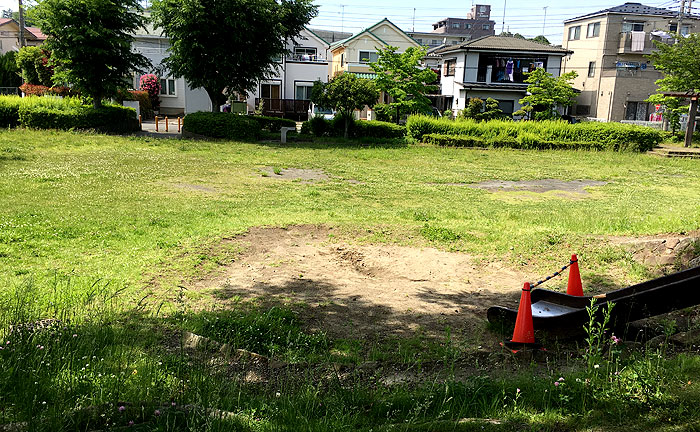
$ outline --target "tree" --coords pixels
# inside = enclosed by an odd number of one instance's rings
[[[22,84],[22,80],[19,74],[19,69],[17,65],[16,58],[17,53],[13,51],[10,51],[5,54],[0,56],[0,87],[18,87]]]
[[[476,120],[477,121],[487,121],[506,117],[502,110],[499,108],[498,101],[492,98],[488,98],[485,102],[481,99],[477,98],[471,98],[469,101],[465,109],[459,112],[458,118],[466,119],[467,118]]]
[[[570,82],[579,75],[574,71],[564,74],[556,78],[542,68],[538,68],[529,74],[525,82],[530,84],[527,89],[529,94],[520,100],[519,103],[524,105],[522,109],[513,114],[518,115],[525,115],[530,119],[540,120],[555,119],[560,116],[557,110],[557,106],[572,106],[575,100],[576,93]]]
[[[674,45],[669,45],[655,41],[657,50],[649,56],[653,63],[655,69],[661,71],[664,77],[656,81],[658,87],[657,94],[651,96],[648,100],[653,103],[663,104],[666,108],[665,114],[674,133],[680,126],[680,114],[688,111],[684,100],[670,97],[663,96],[663,92],[679,92],[696,93],[700,92],[700,35],[695,32],[685,37],[680,37]],[[689,144],[692,136],[692,126],[686,136],[686,143]],[[690,112],[690,117],[694,117],[695,113]],[[691,102],[691,111],[695,104]]]
[[[49,57],[46,51],[37,46],[26,46],[19,50],[16,55],[16,67],[20,70],[22,78],[25,83],[50,87],[52,86],[52,77],[54,73],[53,69],[49,65]]]
[[[534,38],[530,39],[531,40],[535,42],[540,43],[546,45],[551,45],[550,41],[543,35],[539,35]]]
[[[169,56],[162,62],[172,75],[184,77],[192,87],[203,87],[208,94],[214,111],[218,111],[220,106],[234,93],[244,94],[256,87],[259,81],[269,77],[277,68],[276,60],[286,54],[286,41],[296,36],[316,13],[317,7],[309,0],[155,0],[153,4],[153,16],[155,27],[161,28],[170,41]]]
[[[420,67],[421,59],[427,54],[424,47],[419,48],[409,47],[402,53],[396,53],[397,47],[389,46],[379,50],[377,62],[370,63],[370,68],[377,74],[375,82],[380,90],[385,92],[394,100],[388,104],[396,113],[396,122],[398,123],[402,113],[425,113],[431,110],[431,100],[424,95],[438,88],[431,83],[437,82],[437,74],[429,68]]]
[[[101,107],[103,98],[115,96],[119,90],[125,86],[125,77],[135,70],[141,70],[149,66],[149,62],[143,55],[133,52],[131,48],[134,33],[139,28],[143,27],[146,21],[139,0],[43,0],[37,7],[37,16],[40,21],[42,32],[48,36],[45,46],[51,53],[51,65],[55,66],[54,83],[70,83],[84,94],[92,97],[94,108]]]
[[[332,79],[327,83],[316,81],[312,89],[312,95],[311,99],[313,103],[324,108],[336,110],[339,115],[343,117],[345,121],[344,128],[344,136],[347,140],[350,121],[353,119],[353,111],[362,109],[366,106],[372,106],[376,103],[379,96],[379,91],[376,86],[374,81],[366,79],[360,78],[350,73],[342,73]]]

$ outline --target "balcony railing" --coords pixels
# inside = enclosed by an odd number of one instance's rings
[[[310,106],[310,101],[306,100],[282,99],[260,98],[256,98],[255,102],[255,106],[259,106],[260,101],[263,100],[263,115],[300,119],[305,119],[308,114],[308,110]]]
[[[654,40],[656,41],[671,45],[675,43],[675,38],[662,38],[645,32],[641,40],[638,45],[634,46],[632,42],[633,37],[631,32],[620,33],[620,38],[618,50],[618,54],[640,54],[649,55],[655,48]]]
[[[287,61],[298,62],[321,63],[327,63],[327,60],[317,55],[296,54],[292,54],[287,57]]]

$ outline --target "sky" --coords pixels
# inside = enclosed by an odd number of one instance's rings
[[[377,22],[386,17],[404,30],[431,31],[433,23],[447,17],[465,17],[471,8],[472,2],[449,0],[442,2],[434,2],[423,0],[314,0],[318,8],[318,16],[311,21],[310,27],[350,32],[355,33]],[[484,0],[477,3],[491,5],[491,19],[495,21],[497,34],[504,30],[530,37],[543,34],[553,43],[562,43],[563,22],[566,19],[571,18],[622,4],[629,0],[574,0],[570,3],[566,1],[540,0]],[[678,11],[681,0],[637,0],[646,5],[666,8]],[[0,8],[17,10],[17,0],[0,0]]]

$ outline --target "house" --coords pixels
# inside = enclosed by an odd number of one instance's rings
[[[562,72],[576,71],[579,75],[573,85],[580,91],[574,111],[575,115],[595,118],[605,121],[617,121],[628,120],[647,121],[654,110],[645,100],[658,89],[655,83],[663,75],[656,70],[646,56],[652,52],[655,40],[664,43],[674,43],[677,30],[683,35],[700,31],[700,19],[696,16],[686,16],[678,29],[678,12],[666,9],[634,3],[624,4],[574,18],[565,21],[563,47],[574,52],[571,56],[563,61]]]
[[[371,71],[369,64],[378,60],[378,51],[389,46],[398,47],[397,52],[401,53],[410,47],[421,47],[418,42],[386,18],[373,25],[350,37],[330,45],[330,51],[332,55],[331,76],[332,77],[344,72],[352,73],[364,78],[371,78],[376,75]]]
[[[160,94],[160,114],[173,116],[186,114],[199,111],[211,111],[211,104],[209,96],[203,88],[192,89],[182,77],[172,77],[167,71],[160,74],[161,87]],[[170,45],[167,37],[154,29],[150,23],[146,27],[138,30],[132,43],[133,50],[142,54],[151,62],[155,70],[168,55],[167,51]],[[135,73],[133,77],[133,89],[140,89],[140,81],[141,73]]]
[[[521,108],[519,100],[526,96],[528,84],[524,83],[527,73],[537,68],[543,68],[556,77],[560,75],[562,58],[572,53],[567,49],[538,43],[533,41],[510,37],[486,36],[459,45],[443,47],[432,54],[440,56],[441,76],[441,94],[447,99],[446,108],[451,109],[455,115],[466,106],[470,98],[492,98],[498,100],[500,109],[505,113],[511,114]]]
[[[481,5],[477,4],[472,6],[471,11],[467,14],[467,18],[446,18],[434,24],[432,32],[419,32],[411,31],[406,33],[418,42],[418,43],[431,49],[444,45],[457,45],[464,42],[486,36],[495,35],[495,27],[496,23],[490,18],[491,9],[491,5]]]
[[[20,49],[19,34],[19,23],[13,19],[9,18],[0,19],[0,53],[5,54],[11,51],[17,51]],[[47,36],[43,34],[39,28],[35,27],[25,27],[24,32],[25,46],[40,46],[47,38]]]
[[[287,42],[287,49],[290,54],[278,59],[276,73],[267,79],[259,82],[257,88],[245,97],[248,112],[255,111],[260,102],[263,101],[263,114],[267,115],[294,118],[298,120],[306,119],[311,97],[311,91],[314,81],[328,82],[330,67],[329,43],[314,31],[305,27],[298,35]],[[339,32],[323,31],[326,35],[333,38],[345,35]]]

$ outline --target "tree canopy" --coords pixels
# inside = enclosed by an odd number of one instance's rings
[[[649,56],[653,63],[655,69],[661,71],[665,76],[656,82],[660,91],[695,92],[700,92],[700,34],[694,33],[684,37],[680,37],[676,43],[672,45],[664,44],[666,43],[655,42],[657,50]]]
[[[527,115],[528,119],[542,120],[558,118],[559,114],[556,110],[556,106],[572,106],[576,97],[576,92],[571,85],[571,81],[579,75],[574,71],[566,73],[556,78],[542,68],[538,68],[529,74],[525,82],[529,84],[527,90],[529,94],[520,100],[519,103],[524,105],[523,108],[514,114],[519,115]]]
[[[421,59],[426,55],[426,49],[410,47],[402,53],[396,53],[397,47],[389,46],[378,51],[378,62],[371,63],[370,67],[377,75],[375,81],[378,89],[385,92],[394,100],[388,104],[391,109],[396,112],[397,123],[403,113],[425,113],[430,111],[431,101],[425,94],[438,89],[434,84],[437,80],[437,75],[432,69],[421,67]]]
[[[49,36],[43,48],[51,52],[51,65],[55,67],[55,73],[53,79],[55,83],[69,83],[78,89],[85,95],[92,97],[94,106],[99,107],[103,98],[114,96],[125,84],[125,77],[135,70],[141,70],[149,65],[148,59],[132,50],[133,35],[138,28],[143,27],[145,20],[139,0],[42,0],[36,8],[36,13],[43,33]]]
[[[367,106],[372,106],[376,103],[379,96],[379,92],[374,81],[358,77],[350,73],[342,73],[326,83],[320,81],[316,81],[313,86],[311,99],[313,103],[324,108],[336,110],[340,116],[344,117],[345,121],[344,136],[348,137],[349,124],[352,119],[354,110],[360,110]]]
[[[218,111],[220,105],[226,101],[226,96],[235,93],[245,93],[256,87],[257,83],[275,73],[277,65],[276,60],[287,54],[286,41],[296,36],[316,13],[317,7],[309,0],[155,0],[152,5],[154,23],[170,40],[169,56],[162,62],[172,75],[184,77],[192,87],[202,87],[207,91],[214,111]]]

